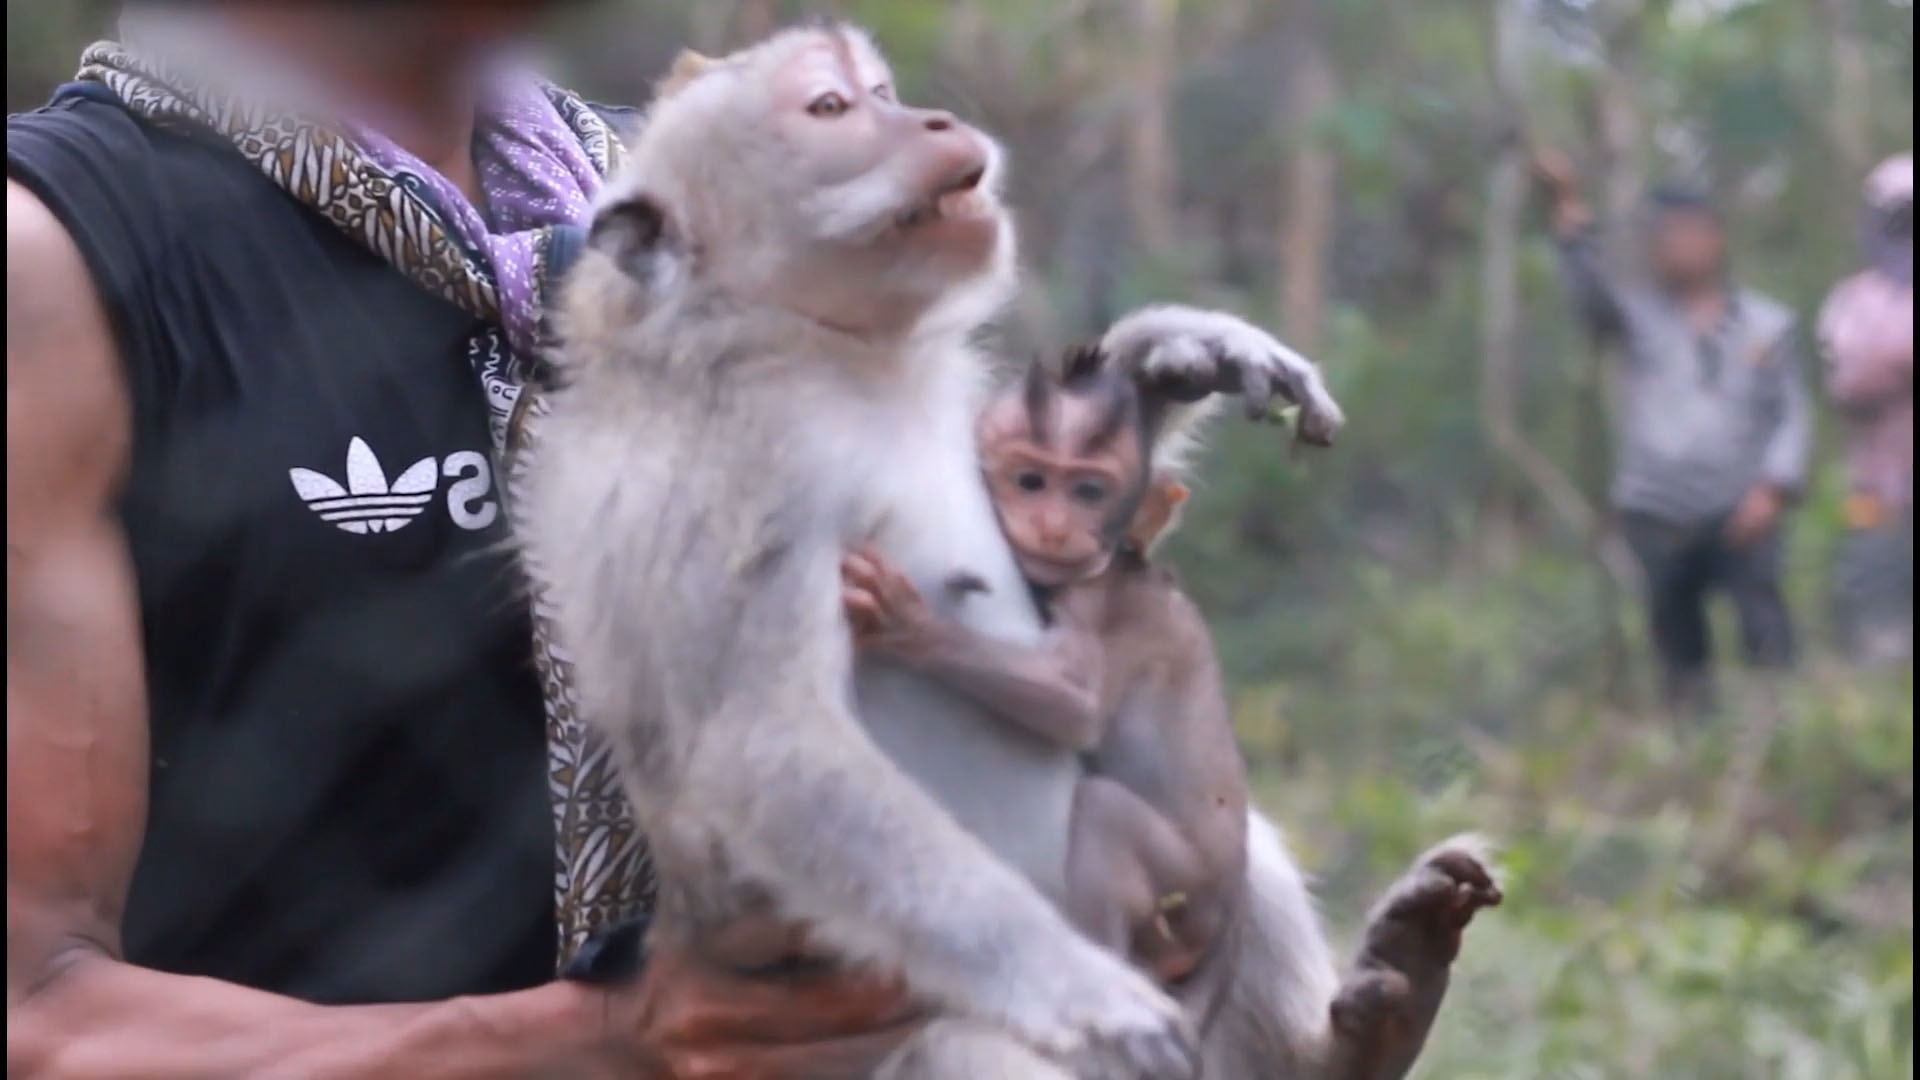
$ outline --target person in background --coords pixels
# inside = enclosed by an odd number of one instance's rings
[[[1707,597],[1718,588],[1729,593],[1738,611],[1744,657],[1752,667],[1782,668],[1795,659],[1795,631],[1781,588],[1783,515],[1803,488],[1810,450],[1810,405],[1794,340],[1794,317],[1783,305],[1735,283],[1729,275],[1722,224],[1704,194],[1674,185],[1651,192],[1644,225],[1643,274],[1620,274],[1603,264],[1592,219],[1567,158],[1545,151],[1535,157],[1534,172],[1549,196],[1564,275],[1587,331],[1615,348],[1620,358],[1613,372],[1618,430],[1611,498],[1624,534],[1644,571],[1654,641],[1667,701],[1682,708],[1704,708],[1712,702]]]
[[[1845,423],[1849,489],[1845,505],[1845,532],[1836,561],[1834,583],[1836,624],[1843,649],[1858,662],[1869,664],[1907,659],[1912,655],[1913,324],[1912,247],[1913,158],[1905,153],[1882,162],[1866,180],[1865,268],[1834,286],[1818,319],[1818,341],[1825,364],[1825,389]]]
[[[502,60],[556,0],[129,2],[122,41],[89,48],[78,77],[43,108],[7,120],[7,1076],[16,1078],[844,1076],[898,1039],[911,1008],[892,981],[779,963],[771,973],[668,948],[648,959],[640,979],[560,980],[556,866],[607,866],[605,826],[585,863],[555,819],[556,785],[528,606],[517,590],[493,468],[504,417],[533,354],[538,270],[583,216],[616,148],[597,109]]]

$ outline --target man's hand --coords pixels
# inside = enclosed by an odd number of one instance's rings
[[[1562,152],[1550,147],[1534,151],[1529,163],[1532,176],[1549,200],[1555,231],[1564,236],[1577,232],[1589,223],[1590,215],[1580,193],[1576,170],[1570,158]]]
[[[1770,485],[1760,484],[1749,490],[1728,521],[1725,531],[1726,541],[1735,547],[1744,547],[1765,536],[1775,526],[1785,502],[1780,493]]]
[[[875,975],[819,969],[741,972],[701,952],[668,946],[650,956],[646,973],[638,987],[609,991],[607,1044],[615,1075],[677,1080],[724,1077],[745,1080],[867,1076],[912,1033],[920,1018],[900,981]]]
[[[1577,175],[1570,158],[1563,152],[1553,148],[1540,148],[1532,154],[1529,163],[1530,170],[1536,181],[1555,202],[1577,195],[1578,191]]]

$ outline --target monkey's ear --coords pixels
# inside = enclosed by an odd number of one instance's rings
[[[673,96],[697,78],[716,68],[720,62],[692,50],[681,50],[666,74],[655,84],[655,99],[663,99]]]
[[[1128,542],[1138,553],[1148,554],[1170,533],[1180,517],[1181,508],[1191,495],[1189,489],[1178,480],[1168,475],[1156,473],[1150,480],[1128,529]]]
[[[631,276],[649,281],[657,279],[682,254],[683,248],[678,230],[664,206],[652,196],[642,193],[605,205],[595,215],[588,230],[587,246],[607,256]]]

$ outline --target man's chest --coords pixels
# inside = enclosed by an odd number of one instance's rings
[[[388,274],[362,273],[322,277],[307,304],[293,304],[263,288],[258,301],[217,325],[200,325],[169,343],[180,355],[159,360],[178,373],[161,410],[150,410],[125,500],[130,535],[143,570],[245,579],[261,602],[300,602],[423,574],[476,574],[461,562],[486,561],[499,576],[504,532],[483,371],[489,357],[469,349],[478,325]]]

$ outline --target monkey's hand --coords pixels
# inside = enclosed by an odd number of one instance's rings
[[[1423,1047],[1447,988],[1451,964],[1458,954],[1464,929],[1478,910],[1499,905],[1504,897],[1492,875],[1486,842],[1467,834],[1450,839],[1426,853],[1388,891],[1369,919],[1355,973],[1345,982],[1331,1006],[1336,1042],[1336,1066],[1329,1075],[1345,1080],[1397,1080],[1405,1075]]]
[[[1255,325],[1230,314],[1177,305],[1153,305],[1128,314],[1112,326],[1101,341],[1102,351],[1138,379],[1144,388],[1179,403],[1195,403],[1215,393],[1238,393],[1244,398],[1247,414],[1255,420],[1268,417],[1274,395],[1299,408],[1296,435],[1302,442],[1327,447],[1345,422],[1342,410],[1326,388],[1318,366]]]
[[[910,657],[923,648],[934,622],[934,612],[915,586],[896,567],[868,548],[844,554],[841,565],[843,606],[859,650]]]

